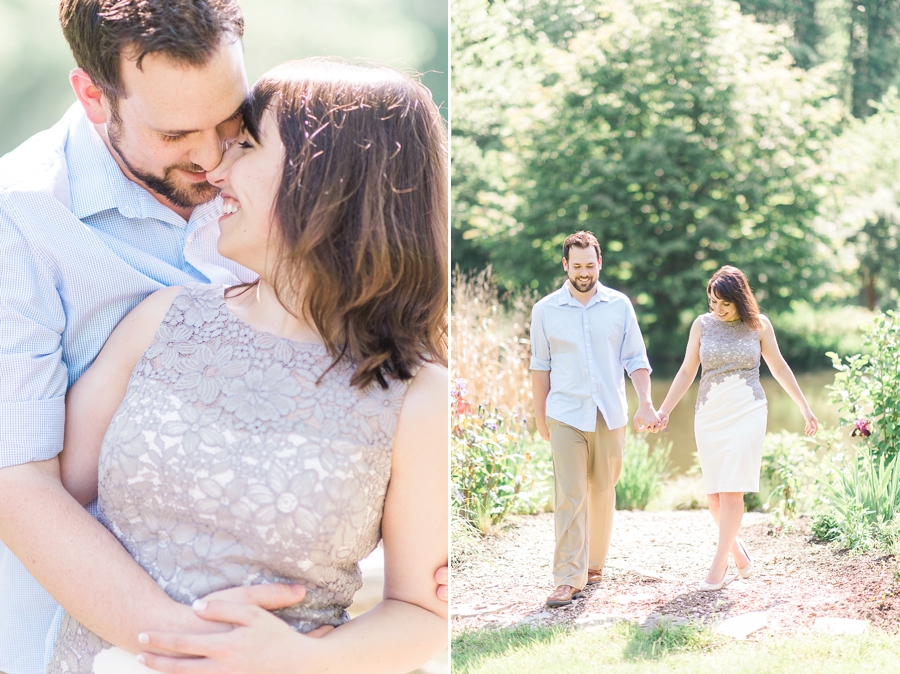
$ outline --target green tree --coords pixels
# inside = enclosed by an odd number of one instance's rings
[[[728,1],[650,2],[591,3],[586,11],[574,14],[575,4],[557,3],[547,22],[565,24],[563,33],[545,31],[520,2],[467,3],[506,21],[506,31],[517,36],[529,58],[517,67],[530,83],[518,90],[497,92],[491,76],[472,60],[455,67],[459,96],[454,100],[454,136],[462,129],[471,147],[469,164],[496,178],[492,190],[472,190],[469,182],[454,183],[456,234],[489,259],[501,281],[548,289],[560,275],[559,259],[563,238],[576,229],[592,229],[604,245],[604,278],[634,299],[653,355],[677,359],[683,348],[683,333],[704,302],[705,280],[723,263],[737,264],[747,272],[766,309],[785,309],[789,298],[807,297],[826,275],[815,254],[821,239],[814,226],[819,207],[817,167],[840,118],[841,105],[822,76],[794,68],[782,36],[746,17]],[[495,141],[475,142],[464,119],[477,112],[467,106],[477,100],[492,110]],[[491,204],[507,205],[494,216],[484,210],[472,219],[473,209]],[[486,170],[495,164],[509,167],[504,175]],[[464,266],[472,260],[464,249],[458,260]],[[488,46],[460,45],[463,53]],[[502,65],[493,75],[509,81]]]

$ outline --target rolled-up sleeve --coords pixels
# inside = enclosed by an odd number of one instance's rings
[[[50,266],[39,257],[0,204],[0,332],[0,468],[54,458],[62,450],[65,412],[64,403],[67,384],[66,367],[62,359],[61,336],[67,320]]]
[[[540,304],[537,304],[533,307],[530,331],[531,353],[530,370],[549,371],[551,362],[550,345],[543,327],[543,313]]]
[[[630,302],[626,302],[625,330],[620,355],[620,362],[630,377],[635,370],[646,369],[652,372],[646,352],[646,349],[633,306]]]

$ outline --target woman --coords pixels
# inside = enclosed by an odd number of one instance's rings
[[[767,403],[759,378],[760,354],[764,358],[772,374],[799,407],[806,422],[804,431],[810,436],[816,433],[818,424],[790,368],[780,353],[771,322],[762,315],[743,272],[732,266],[723,266],[709,280],[707,290],[710,312],[698,317],[692,324],[685,358],[659,410],[660,422],[658,430],[664,428],[672,411],[693,382],[698,366],[703,364],[695,415],[695,435],[710,511],[719,529],[718,547],[706,579],[699,584],[702,591],[719,591],[726,583],[729,550],[741,577],[748,578],[752,572],[751,559],[745,547],[737,537],[743,513],[743,493],[758,491],[761,459],[766,428]]]
[[[446,605],[434,596],[433,570],[447,562],[446,216],[447,210],[444,126],[426,88],[394,71],[311,59],[279,66],[257,82],[244,113],[244,130],[208,179],[223,192],[218,251],[261,275],[257,284],[231,289],[199,285],[165,289],[150,296],[119,324],[91,369],[71,388],[62,467],[64,485],[84,500],[97,485],[98,459],[101,520],[173,599],[187,604],[219,589],[249,583],[300,583],[307,587],[305,600],[274,615],[253,607],[220,601],[194,603],[201,617],[236,626],[227,634],[182,637],[153,633],[139,635],[149,651],[138,660],[159,671],[190,671],[201,655],[215,662],[235,644],[256,648],[246,672],[409,671],[446,646]],[[49,671],[81,673],[116,668],[117,652],[67,615],[61,628]],[[347,621],[346,608],[361,583],[357,562],[371,552],[381,536],[385,546],[385,600],[372,611],[317,640],[302,634]]]

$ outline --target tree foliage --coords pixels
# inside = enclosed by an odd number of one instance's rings
[[[665,1],[631,0],[592,3],[464,0],[456,5],[454,31],[468,21],[486,35],[454,42],[454,244],[454,260],[464,267],[477,267],[488,260],[503,283],[549,289],[560,275],[561,241],[577,228],[595,231],[604,249],[603,279],[632,297],[653,355],[676,358],[683,347],[682,335],[705,302],[705,280],[722,264],[735,264],[747,272],[766,310],[786,309],[789,299],[808,297],[826,274],[816,257],[822,238],[816,228],[822,193],[818,168],[840,120],[842,104],[822,74],[793,68],[784,35],[745,16],[728,0]]]

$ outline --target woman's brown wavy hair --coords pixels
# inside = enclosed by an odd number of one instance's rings
[[[714,296],[721,300],[734,304],[739,317],[742,322],[753,330],[759,330],[762,326],[759,316],[759,308],[745,275],[741,270],[733,266],[727,265],[718,269],[707,284],[707,293],[709,297]]]
[[[389,68],[356,65],[329,59],[309,59],[285,63],[268,72],[255,85],[244,109],[244,125],[258,141],[261,118],[268,109],[273,112],[285,151],[284,169],[274,205],[273,243],[278,253],[273,285],[280,302],[290,313],[313,323],[333,357],[332,367],[346,357],[359,364],[350,384],[363,388],[375,382],[387,389],[388,379],[409,380],[424,361],[446,365],[448,286],[447,234],[448,216],[447,146],[445,124],[427,89],[417,81]]]

